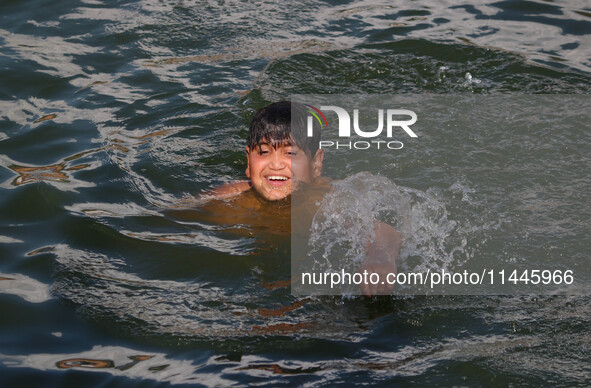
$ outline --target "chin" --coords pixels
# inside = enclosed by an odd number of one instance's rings
[[[290,197],[291,193],[285,193],[287,194],[268,196],[263,197],[269,201],[280,201],[285,200]]]
[[[269,191],[257,189],[255,187],[255,191],[258,196],[264,200],[272,202],[284,200],[287,198],[289,198],[291,194],[291,190],[287,191],[288,192],[273,190]]]

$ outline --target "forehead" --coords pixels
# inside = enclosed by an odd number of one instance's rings
[[[268,146],[278,149],[276,148],[287,147],[298,147],[289,140],[274,141],[270,141],[265,139],[255,146],[258,147],[264,146]]]

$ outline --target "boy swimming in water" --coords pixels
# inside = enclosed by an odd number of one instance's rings
[[[307,137],[307,114],[304,108],[287,100],[266,106],[257,112],[250,124],[246,150],[247,164],[246,175],[250,180],[228,183],[217,188],[208,194],[218,197],[227,198],[246,193],[256,196],[261,203],[273,203],[290,200],[292,193],[302,187],[313,188],[312,192],[323,194],[330,192],[331,186],[328,180],[322,177],[322,166],[324,158],[323,150],[319,149],[320,133],[319,129],[315,127],[311,137]],[[366,244],[366,257],[358,271],[362,273],[366,270],[368,274],[376,273],[384,280],[389,273],[396,273],[401,243],[401,237],[392,226],[379,222],[374,222],[375,238]],[[376,284],[361,284],[361,290],[364,295],[388,294],[394,286],[384,281]],[[318,201],[311,200],[308,208],[312,207],[314,214]]]
[[[324,183],[325,181],[321,176],[324,153],[318,146],[320,138],[320,132],[316,130],[313,137],[308,137],[303,133],[305,126],[305,121],[297,123],[305,118],[302,111],[292,113],[291,103],[287,101],[275,103],[263,108],[257,112],[251,122],[247,141],[246,152],[247,162],[246,175],[250,181],[233,182],[215,189],[213,193],[219,196],[231,196],[250,189],[266,200],[273,201],[285,199],[302,183]],[[292,127],[292,119],[298,124]]]

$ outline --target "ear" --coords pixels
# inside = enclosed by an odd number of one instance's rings
[[[246,153],[247,161],[247,165],[245,173],[248,178],[252,177],[251,176],[250,171],[250,149],[247,145],[246,148]]]
[[[318,149],[315,154],[312,160],[312,174],[313,178],[317,178],[321,176],[324,156],[324,152],[322,149]]]

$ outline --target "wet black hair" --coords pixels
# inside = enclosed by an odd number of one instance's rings
[[[320,137],[320,128],[316,120],[313,121],[313,137],[307,137],[307,120],[308,114],[304,105],[287,101],[280,101],[269,105],[259,110],[253,118],[250,124],[247,142],[248,146],[251,150],[264,144],[267,143],[275,148],[281,145],[288,144],[295,144],[306,153],[308,157],[313,158],[319,147]]]

